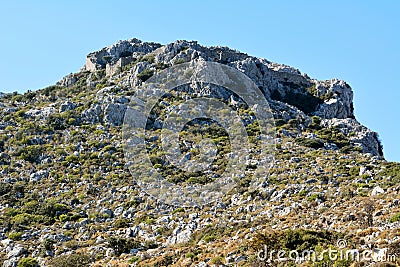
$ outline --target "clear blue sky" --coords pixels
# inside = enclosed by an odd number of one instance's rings
[[[346,80],[353,87],[356,116],[360,122],[379,133],[384,145],[385,156],[388,160],[400,161],[400,143],[398,139],[400,128],[400,90],[399,86],[400,68],[400,1],[313,1],[153,1],[64,1],[40,1],[1,1],[0,22],[0,49],[2,56],[0,64],[0,91],[5,92],[33,90],[53,84],[68,73],[77,71],[84,63],[86,54],[120,40],[135,37],[147,41],[166,43],[179,39],[196,40],[205,45],[224,45],[277,62],[292,65],[314,78],[323,79],[338,78]]]

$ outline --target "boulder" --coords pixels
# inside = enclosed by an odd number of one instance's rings
[[[26,251],[26,250],[22,245],[18,244],[14,246],[13,246],[11,250],[7,253],[7,257],[8,259],[18,257],[25,253]]]
[[[82,121],[88,123],[92,123],[92,124],[100,122],[100,116],[102,113],[102,109],[101,105],[97,104],[94,104],[88,109],[82,112],[81,117]]]
[[[60,104],[59,113],[61,113],[67,111],[72,110],[76,108],[76,105],[73,103],[69,101],[65,101]]]
[[[195,231],[198,225],[194,222],[187,224],[183,223],[179,224],[173,231],[172,236],[168,237],[167,241],[167,245],[171,245],[175,244],[184,243],[189,241],[194,230]]]
[[[319,109],[313,114],[322,118],[330,119],[335,118],[341,119],[352,118],[354,117],[353,108],[353,92],[350,86],[345,82],[341,80],[333,79],[332,80],[322,81],[315,81],[315,85],[317,96],[322,96],[331,95],[331,97],[325,100],[318,108]]]
[[[105,106],[104,113],[104,122],[107,124],[115,126],[119,126],[122,124],[125,113],[127,106],[124,104],[114,103],[110,103]]]
[[[36,172],[31,174],[30,177],[30,182],[38,182],[44,178],[47,178],[48,176],[48,171],[46,170],[40,170]]]
[[[371,196],[375,196],[381,194],[383,194],[385,192],[384,189],[383,189],[379,186],[375,186],[377,187],[374,187],[371,193]]]
[[[382,147],[378,137],[377,133],[372,131],[366,127],[360,124],[357,120],[352,118],[341,119],[335,118],[330,119],[326,119],[322,120],[321,125],[324,127],[331,128],[336,127],[345,135],[349,136],[350,142],[355,146],[359,146],[362,150],[363,153],[369,153],[375,156],[383,156]]]

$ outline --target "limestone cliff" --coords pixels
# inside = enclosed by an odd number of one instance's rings
[[[380,142],[376,133],[359,124],[354,116],[353,97],[353,92],[349,84],[344,81],[336,79],[321,81],[311,78],[297,69],[289,66],[272,62],[266,59],[254,57],[227,47],[206,47],[199,44],[195,41],[187,41],[181,40],[165,45],[152,42],[143,42],[137,39],[122,41],[87,55],[86,62],[82,70],[94,73],[98,71],[105,70],[108,82],[114,86],[134,87],[141,84],[140,73],[147,71],[153,72],[163,68],[184,62],[199,60],[212,61],[228,65],[244,73],[253,80],[269,101],[277,119],[283,119],[287,120],[302,117],[310,121],[313,115],[329,121],[334,119],[334,122],[326,122],[327,126],[336,125],[341,131],[347,135],[351,133],[350,139],[353,146],[359,146],[363,152],[374,155],[383,156]],[[120,126],[124,108],[115,104],[104,106],[93,107],[82,115],[86,118],[93,117],[90,113],[106,111],[105,119],[118,118],[112,124]],[[71,74],[62,79],[59,84],[63,86],[70,86],[78,81],[77,74]],[[88,86],[96,86],[88,78]],[[124,70],[131,69],[127,72],[121,72]],[[118,79],[118,83],[113,82]]]

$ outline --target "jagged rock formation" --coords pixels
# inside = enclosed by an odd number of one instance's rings
[[[87,56],[86,63],[82,69],[94,73],[104,69],[110,81],[118,79],[119,83],[113,86],[129,86],[134,87],[143,82],[137,77],[146,70],[155,71],[161,66],[171,66],[177,63],[199,60],[212,61],[228,65],[244,73],[254,81],[269,101],[277,118],[292,119],[299,117],[311,118],[313,116],[318,116],[324,119],[340,119],[342,124],[341,131],[346,134],[353,132],[358,137],[352,137],[353,143],[361,147],[363,152],[374,155],[383,156],[380,142],[376,133],[364,127],[354,127],[360,124],[354,119],[353,92],[350,86],[344,81],[335,79],[323,81],[312,79],[295,68],[281,64],[274,63],[265,59],[253,57],[226,47],[204,47],[193,41],[178,41],[164,46],[151,42],[143,42],[137,39],[133,39],[126,41],[122,41],[96,52],[91,53]],[[122,104],[109,104],[106,99],[103,105],[97,104],[82,114],[84,121],[98,122],[100,113],[107,113],[104,117],[107,122],[116,125],[120,125],[125,108]],[[78,81],[77,74],[69,74],[58,83],[62,86],[70,86]],[[135,62],[128,74],[121,73],[122,68]],[[324,124],[329,127],[337,125],[336,120]],[[88,86],[96,86],[88,79]]]
[[[94,71],[106,68],[107,65],[116,64],[118,61],[125,65],[131,62],[135,59],[134,55],[146,54],[151,52],[158,48],[162,45],[154,43],[143,42],[137,39],[132,39],[127,41],[121,41],[111,46],[102,49],[102,50],[91,53],[87,56],[86,60],[85,69],[90,71]]]

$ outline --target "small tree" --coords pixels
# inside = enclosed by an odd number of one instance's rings
[[[364,216],[365,220],[364,220],[367,227],[372,227],[373,225],[373,213],[375,210],[375,204],[373,200],[369,199],[363,202],[363,206]]]

